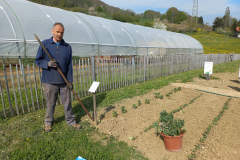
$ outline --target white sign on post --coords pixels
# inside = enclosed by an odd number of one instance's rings
[[[95,93],[100,83],[100,82],[93,81],[93,82],[89,90],[89,92],[94,93]]]
[[[239,79],[240,77],[240,65],[239,67]]]
[[[204,74],[212,74],[213,68],[213,62],[204,62]]]

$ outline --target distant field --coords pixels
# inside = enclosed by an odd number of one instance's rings
[[[196,39],[203,45],[205,54],[209,54],[214,53],[214,54],[223,53],[229,54],[230,53],[240,54],[240,38],[229,37],[221,35],[215,33],[211,33],[197,32],[198,33],[187,34],[190,36]]]

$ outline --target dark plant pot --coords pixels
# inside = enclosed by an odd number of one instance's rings
[[[213,74],[204,74],[206,78],[206,80],[210,80],[210,79],[212,75]]]
[[[181,151],[182,147],[182,139],[185,133],[184,131],[181,135],[177,136],[170,136],[164,135],[161,131],[161,134],[163,138],[166,150],[173,152],[176,152]]]

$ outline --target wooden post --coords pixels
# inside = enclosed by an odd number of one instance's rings
[[[97,123],[97,118],[96,103],[96,93],[97,92],[93,93],[93,98],[94,112],[94,117],[93,115],[94,119],[96,126],[98,122]],[[95,81],[96,81],[95,68],[95,56],[93,56],[92,58],[91,56],[91,60],[92,72],[92,80]]]
[[[14,83],[13,74],[12,70],[12,66],[10,63],[10,70],[12,85],[14,95],[15,103],[17,114],[18,115],[19,115],[19,111],[17,101],[16,93]]]
[[[15,116],[14,115],[12,107],[10,95],[8,83],[7,76],[6,68],[4,64],[3,65],[4,71],[5,81],[6,87],[8,98],[9,104],[11,115],[11,116]]]
[[[5,119],[7,117],[5,108],[5,104],[3,94],[1,84],[1,80],[0,83],[0,92],[2,99],[3,108]]]

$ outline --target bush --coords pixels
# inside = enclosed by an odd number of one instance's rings
[[[102,7],[100,6],[99,6],[95,9],[97,10],[95,11],[102,12]]]

